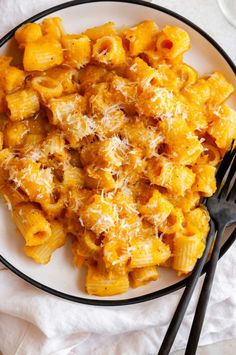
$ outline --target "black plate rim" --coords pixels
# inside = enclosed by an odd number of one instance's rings
[[[167,14],[185,23],[195,30],[211,43],[227,62],[236,76],[236,67],[233,61],[224,50],[211,36],[196,25],[193,22],[173,11],[158,5],[139,0],[73,0],[50,8],[39,13],[29,18],[21,23],[0,39],[0,47],[1,47],[14,36],[15,31],[24,24],[30,22],[34,22],[45,16],[46,16],[60,10],[70,7],[88,3],[107,2],[130,3],[135,5],[139,5],[151,8]],[[31,278],[19,270],[10,263],[0,254],[0,261],[10,270],[25,281],[38,288],[46,292],[61,298],[78,303],[97,306],[117,306],[130,305],[148,301],[161,297],[176,291],[186,286],[189,276],[182,280],[172,285],[160,290],[140,296],[127,299],[117,300],[111,300],[101,299],[103,300],[84,298],[70,295],[49,287]],[[231,246],[234,242],[236,238],[236,228],[221,248],[220,257],[221,258]],[[202,273],[203,275],[205,273],[208,267],[208,262],[204,267]]]

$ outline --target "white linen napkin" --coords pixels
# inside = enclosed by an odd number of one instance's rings
[[[19,278],[0,264],[0,351],[5,355],[102,355],[149,355],[156,354],[182,292],[182,290],[159,299],[136,305],[117,307],[98,307],[72,303],[50,295],[32,286]],[[209,305],[200,341],[200,345],[210,344],[219,341],[236,337],[236,291],[235,276],[236,246],[234,245],[219,262]],[[0,0],[0,12],[1,16],[0,29],[0,35],[3,35],[17,24],[36,13],[64,1],[56,0]],[[201,283],[201,279],[177,337],[173,350],[184,348]],[[180,4],[185,10],[189,0],[170,0],[167,5],[177,11]],[[191,0],[191,9],[198,6],[198,0]],[[208,0],[206,7],[213,6],[213,0]],[[234,31],[225,23],[225,31]],[[162,5],[166,5],[164,1],[154,1]],[[218,21],[224,22],[223,15]],[[208,20],[212,13],[208,12]],[[223,42],[223,36],[218,40]]]
[[[0,272],[0,348],[4,355],[49,355],[53,354],[60,355],[107,355],[154,355],[159,347],[176,306],[181,296],[182,290],[158,299],[137,305],[114,307],[100,307],[77,304],[57,298],[35,288],[6,269]],[[219,262],[209,305],[200,341],[200,345],[210,344],[219,341],[236,337],[236,299],[235,295],[236,289],[235,280],[236,276],[235,259],[236,246],[234,245]],[[197,288],[177,337],[173,350],[180,349],[185,346],[199,289]]]

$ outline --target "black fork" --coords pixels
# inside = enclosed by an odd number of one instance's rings
[[[218,181],[223,181],[223,186],[219,188],[213,196],[206,201],[206,205],[211,217],[214,221],[218,230],[215,241],[208,269],[201,292],[197,306],[188,341],[185,354],[190,355],[196,353],[198,343],[201,331],[212,286],[217,263],[219,257],[222,238],[226,228],[236,222],[236,180],[233,182],[236,170],[236,148],[228,153],[225,160],[222,163],[218,171]]]
[[[202,256],[198,261],[189,279],[186,287],[174,314],[159,351],[157,355],[168,355],[176,336],[197,283],[208,256],[212,243],[215,236],[215,242],[204,282],[197,306],[188,341],[185,354],[188,355],[195,355],[203,323],[209,298],[217,263],[219,256],[222,237],[226,228],[230,225],[236,222],[236,181],[233,183],[234,176],[236,171],[236,149],[233,149],[233,141],[231,148],[226,154],[217,172],[216,178],[217,184],[217,191],[212,197],[205,200],[204,203],[208,208],[211,218],[211,228],[206,243],[205,251]]]

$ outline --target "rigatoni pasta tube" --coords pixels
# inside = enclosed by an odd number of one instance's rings
[[[84,35],[65,35],[67,36],[63,36],[62,41],[63,46],[65,50],[65,54],[66,62],[67,63],[73,67],[78,68],[82,67],[87,64],[89,63],[91,56],[91,45],[89,37],[88,37]]]
[[[208,128],[208,132],[215,141],[217,147],[225,151],[229,148],[231,143],[233,139],[236,140],[236,112],[228,106],[226,105],[221,105],[214,113],[212,119],[214,120]]]
[[[49,108],[48,114],[50,122],[54,125],[61,123],[68,122],[70,116],[74,114],[78,111],[84,111],[84,107],[85,105],[84,100],[82,96],[78,94],[72,94],[64,96],[57,98],[53,98],[49,101],[48,106],[48,110]]]
[[[83,243],[85,250],[86,248],[89,254],[93,253],[98,252],[100,248],[96,243],[96,236],[93,232],[89,231],[85,231],[83,235],[83,239],[82,243]]]
[[[144,218],[148,220],[148,222],[155,224],[158,224],[163,223],[170,214],[173,209],[173,205],[165,198],[163,194],[161,194],[158,190],[154,190],[152,195],[146,204],[141,206],[139,209],[140,213],[142,214]]]
[[[137,81],[142,88],[145,89],[150,88],[150,86],[161,86],[162,80],[162,76],[159,72],[159,71],[155,69],[148,65],[145,61],[138,57],[131,63],[133,64],[129,67],[128,78],[133,81]]]
[[[2,188],[1,192],[8,205],[8,207],[13,208],[10,206],[15,206],[21,203],[28,202],[28,198],[27,195],[21,192],[16,189],[11,185],[6,185]]]
[[[45,76],[37,76],[32,79],[31,84],[33,88],[34,89],[38,92],[40,96],[43,101],[46,101],[54,97],[58,97],[62,95],[63,88],[62,84],[58,81],[49,77]]]
[[[106,36],[99,38],[96,42],[93,47],[93,57],[97,62],[105,64],[115,65],[119,65],[124,63],[125,62],[126,54],[124,49],[123,46],[121,38],[118,36]]]
[[[31,203],[24,204],[20,204],[15,207],[12,214],[13,215],[13,219],[22,236],[25,238],[26,246],[33,246],[40,245],[46,242],[50,238],[51,234],[51,228],[49,223],[44,216],[41,210],[40,210]]]
[[[172,265],[173,269],[177,270],[180,274],[184,273],[188,273],[192,271],[198,258],[201,258],[205,246],[198,234],[190,236],[186,235],[182,233],[177,233],[177,234],[174,240],[173,255],[173,261]]]
[[[99,170],[95,170],[93,165],[92,164],[85,167],[86,174],[85,181],[85,185],[90,188],[99,189],[104,189],[105,191],[109,191],[113,190],[116,186],[117,184],[111,173],[108,171]]]
[[[109,279],[108,275],[104,274],[96,268],[92,266],[91,265],[88,269],[86,280],[86,289],[89,294],[91,294],[101,296],[110,296],[122,293],[127,292],[129,285],[128,274],[123,275],[119,275],[113,274]]]
[[[25,246],[24,250],[26,255],[34,259],[37,263],[46,264],[49,262],[52,254],[55,250],[61,247],[65,244],[66,234],[62,224],[60,222],[56,221],[52,221],[51,224],[51,235],[49,239],[43,244],[35,246]]]
[[[216,182],[215,177],[216,169],[214,166],[207,164],[198,164],[192,167],[194,168],[192,169],[196,175],[196,178],[192,188],[194,192],[195,191],[201,192],[202,195],[207,197],[212,196],[212,195],[216,190]]]
[[[124,41],[131,56],[136,56],[148,49],[152,46],[157,34],[159,31],[159,29],[155,22],[151,20],[146,20],[135,26],[130,28],[123,32]]]
[[[177,232],[183,228],[184,218],[184,216],[182,210],[179,208],[174,208],[169,215],[165,221],[158,226],[159,230],[163,233],[167,234],[171,234]]]
[[[85,178],[83,170],[81,168],[75,167],[68,165],[67,169],[65,169],[63,179],[63,183],[67,188],[69,187],[78,186],[76,187],[81,188],[83,187]]]
[[[14,121],[18,121],[23,120],[32,116],[39,111],[40,107],[39,100],[37,93],[33,90],[29,89],[23,89],[25,90],[20,90],[8,95],[6,95],[6,100],[8,109],[10,112],[10,120]]]
[[[128,265],[132,268],[138,268],[142,267],[158,265],[162,263],[168,259],[171,255],[169,246],[163,243],[159,238],[155,238],[149,239],[146,238],[142,240],[137,238],[131,241],[131,259]]]
[[[163,160],[153,158],[150,162],[147,168],[147,175],[152,184],[156,184],[156,185],[164,187],[168,190],[174,195],[179,196],[184,196],[186,191],[190,189],[193,184],[195,179],[195,175],[191,169],[186,166],[177,163],[173,163],[164,159]]]
[[[90,190],[84,189],[80,189],[75,186],[73,188],[69,188],[67,191],[67,195],[66,206],[67,204],[66,216],[67,218],[71,218],[76,215],[76,217],[79,211],[79,210],[82,206],[89,198],[92,195]],[[72,232],[74,231],[69,231],[73,234],[77,235],[77,233]]]
[[[209,232],[210,227],[209,224],[210,218],[207,209],[206,209],[203,207],[198,207],[200,208],[196,208],[187,213],[185,217],[185,223],[188,224],[189,224],[197,228],[201,234],[203,242],[205,240]]]
[[[62,19],[58,17],[54,17],[52,18],[48,18],[44,19],[41,25],[41,27],[43,35],[49,35],[53,37],[59,41],[64,33],[64,31],[62,23]]]
[[[135,288],[146,284],[152,281],[158,280],[159,276],[156,266],[151,266],[149,267],[138,268],[131,271],[129,275],[130,277],[130,281],[131,287]]]
[[[4,132],[5,138],[5,142],[6,146],[10,147],[14,147],[18,145],[23,143],[25,135],[27,134],[29,130],[28,128],[27,121],[18,121],[14,122],[9,122],[5,128]]]
[[[20,48],[24,48],[26,44],[27,43],[35,41],[42,37],[42,32],[40,24],[34,23],[29,23],[22,25],[15,33],[15,38],[18,43],[20,47]]]
[[[55,218],[60,216],[66,203],[66,198],[65,194],[60,194],[60,196],[58,200],[54,202],[50,202],[52,201],[46,199],[42,199],[42,201],[40,201],[40,206],[41,204],[42,209],[45,213],[46,216],[49,221]]]
[[[196,83],[186,87],[182,89],[181,93],[182,93],[187,100],[193,104],[202,105],[203,105],[209,100],[211,91],[209,83],[204,79],[198,79]]]
[[[57,160],[61,161],[65,161],[68,157],[68,156],[65,149],[65,140],[62,133],[58,130],[54,130],[49,133],[47,137],[44,141],[42,145],[42,151],[46,156],[47,157],[53,157]]]
[[[100,196],[102,195],[95,194],[91,199],[87,201],[86,205],[83,206],[80,211],[80,216],[86,229],[91,229],[95,234],[100,234],[104,232],[117,223],[118,219],[118,214],[112,203]]]
[[[73,244],[73,248],[72,248],[75,255],[78,255],[86,258],[86,259],[90,257],[90,256],[94,256],[99,252],[100,248],[96,243],[96,235],[92,232],[88,230],[78,231],[73,228],[72,229],[72,233],[73,231],[76,235],[77,239],[75,240]]]
[[[162,32],[159,37],[158,37],[156,46],[158,53],[159,53],[164,57],[170,59],[174,59],[188,50],[190,46],[190,38],[187,32],[180,28],[176,26],[165,26]]]
[[[187,86],[185,85],[190,85],[194,84],[197,80],[198,78],[198,74],[196,70],[190,66],[184,63],[180,63],[173,67],[174,72],[176,73],[179,79],[181,88]]]
[[[10,93],[17,90],[18,89],[20,89],[24,83],[24,82],[26,75],[24,72],[24,71],[12,66],[8,66],[3,72],[2,70],[2,76],[0,79],[0,85],[2,88],[6,93]]]
[[[46,70],[62,63],[63,59],[63,54],[61,45],[59,41],[54,38],[50,36],[43,36],[36,41],[27,43],[25,46],[25,49],[23,59],[24,71],[41,71]]]
[[[59,67],[54,67],[47,71],[47,75],[52,78],[55,79],[61,83],[63,87],[63,94],[68,94],[75,93],[78,89],[78,85],[79,75],[77,69],[68,67],[69,66],[61,66]]]
[[[227,81],[227,80],[222,73],[218,72],[214,72],[209,76],[208,80],[207,80],[210,86],[211,92],[211,96],[209,102],[212,106],[221,104],[233,93],[234,89],[233,85]]]
[[[30,159],[15,159],[9,169],[9,179],[15,183],[19,187],[28,195],[31,201],[38,202],[44,201],[44,202],[49,200],[53,191],[54,185],[52,170],[50,167],[45,169],[41,168],[41,163],[37,163]]]

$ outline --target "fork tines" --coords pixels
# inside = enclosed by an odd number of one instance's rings
[[[228,151],[223,159],[221,164],[217,172],[216,176],[217,184],[218,198],[230,200],[235,198],[235,182],[232,187],[232,183],[236,170],[236,148],[232,148],[234,147],[234,142],[233,140],[230,150]]]
[[[222,182],[224,175],[225,177],[225,172],[227,171],[229,167],[231,162],[232,162],[232,155],[235,154],[234,143],[235,141],[233,140],[231,144],[230,148],[225,155],[222,161],[216,174],[217,184],[217,185],[219,184],[220,185],[216,187],[219,188],[219,187]]]

